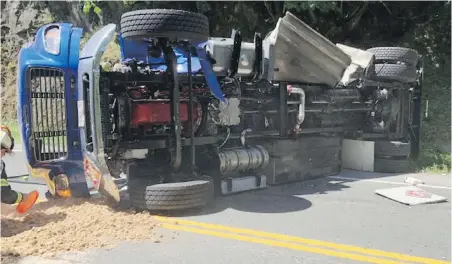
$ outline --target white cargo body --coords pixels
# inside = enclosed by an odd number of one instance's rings
[[[287,12],[283,18],[280,18],[275,28],[265,39],[263,44],[264,48],[264,57],[268,62],[267,80],[303,83],[316,83],[334,86],[341,80],[344,72],[351,63],[351,58],[333,43],[317,32],[289,12]]]

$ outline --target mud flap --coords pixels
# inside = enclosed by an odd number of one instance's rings
[[[114,182],[112,177],[105,173],[101,179],[100,185],[98,191],[99,193],[108,199],[114,200],[116,202],[120,202],[120,195],[119,190]]]
[[[84,159],[84,168],[85,176],[89,178],[92,182],[95,190],[99,192],[103,196],[114,201],[119,202],[120,200],[120,195],[119,190],[114,182],[112,177],[109,172],[101,172],[100,167],[94,159],[85,154]]]

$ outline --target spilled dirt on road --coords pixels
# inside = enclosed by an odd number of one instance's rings
[[[1,255],[2,263],[14,263],[14,259],[26,256],[37,256],[50,257],[59,252],[70,251],[79,251],[91,248],[107,248],[115,246],[121,241],[129,241],[152,240],[159,243],[153,234],[153,230],[159,223],[147,212],[137,212],[133,210],[114,209],[102,200],[71,199],[50,201],[37,204],[26,216],[2,216],[1,223]]]

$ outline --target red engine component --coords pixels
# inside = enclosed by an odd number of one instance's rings
[[[141,100],[138,102],[131,100],[131,112],[130,126],[133,127],[152,125],[167,125],[171,124],[171,113],[170,104],[169,100]],[[180,114],[181,122],[185,123],[189,120],[188,113],[188,101],[181,101],[180,106]],[[200,105],[194,102],[193,107],[193,115],[194,127],[199,122],[202,114],[201,112]]]

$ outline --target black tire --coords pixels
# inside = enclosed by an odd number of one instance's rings
[[[376,158],[374,161],[374,170],[375,172],[388,173],[404,173],[409,172],[411,171],[410,160],[408,159],[393,159],[387,158],[389,159],[381,158]]]
[[[375,64],[375,75],[371,74],[370,73],[369,78],[379,81],[384,81],[388,82],[395,81],[405,83],[411,83],[416,81],[417,77],[416,67],[402,64]]]
[[[181,210],[202,207],[206,205],[214,199],[213,194],[213,181],[208,179],[204,180],[198,180],[185,182],[149,185],[144,179],[136,179],[129,181],[128,189],[130,201],[134,207],[144,210]]]
[[[399,62],[403,62],[408,64],[414,66],[418,63],[419,55],[417,51],[412,49],[400,47],[375,47],[367,50],[375,55],[375,64],[378,64],[387,62],[394,63]]]
[[[376,157],[388,156],[389,157],[407,157],[410,155],[411,149],[411,145],[412,144],[403,142],[397,141],[375,141],[375,153],[374,153]]]
[[[147,10],[141,10],[124,13],[121,17],[121,37],[134,39],[151,38],[168,38],[172,39],[176,38],[182,40],[207,41],[209,36],[209,22],[207,17],[201,14],[189,12],[181,10],[165,9],[151,9]]]

